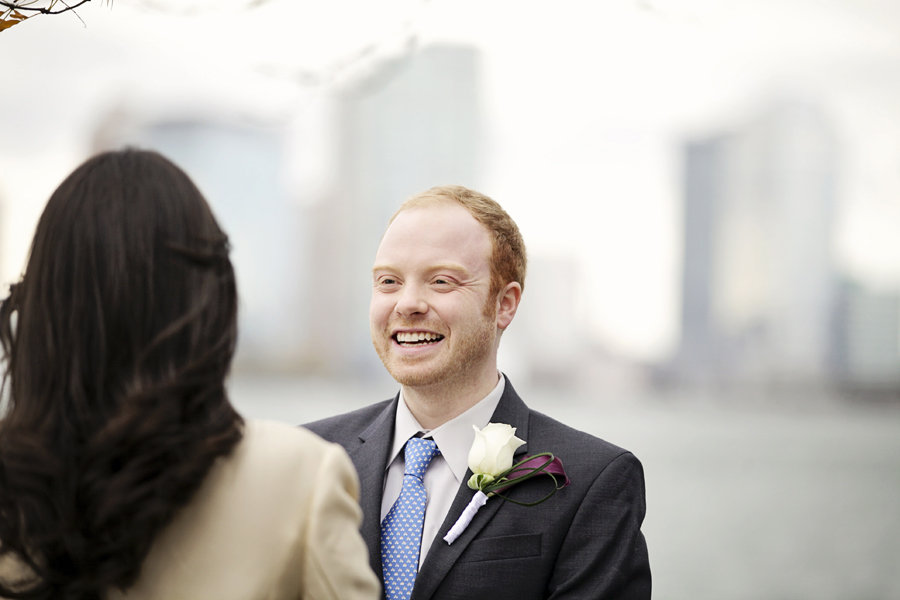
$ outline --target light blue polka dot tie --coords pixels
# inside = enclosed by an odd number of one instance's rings
[[[386,600],[409,600],[417,574],[426,502],[426,492],[423,482],[425,472],[433,457],[440,452],[433,440],[414,437],[408,440],[405,446],[405,469],[401,492],[382,523],[381,549]]]

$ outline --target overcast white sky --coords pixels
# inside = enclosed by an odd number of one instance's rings
[[[562,0],[550,3],[533,0],[328,0],[271,0],[249,11],[237,0],[116,0],[111,7],[98,0],[78,11],[86,26],[70,15],[37,18],[0,33],[0,46],[6,57],[0,82],[0,279],[5,285],[20,272],[35,221],[52,188],[84,158],[86,137],[104,110],[124,99],[158,107],[182,105],[300,123],[316,98],[366,72],[374,63],[399,52],[409,40],[466,42],[482,48],[488,113],[486,187],[519,221],[533,254],[575,254],[582,263],[586,325],[610,346],[634,357],[653,358],[668,351],[676,339],[680,258],[680,164],[677,149],[686,137],[735,128],[774,95],[821,101],[834,116],[848,156],[836,244],[841,262],[867,280],[885,286],[900,286],[900,77],[900,3],[890,0]]]

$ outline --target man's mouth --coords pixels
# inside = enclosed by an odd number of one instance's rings
[[[399,345],[407,347],[426,345],[438,342],[442,340],[444,336],[439,334],[428,332],[421,331],[417,332],[398,332],[394,334],[393,338]]]

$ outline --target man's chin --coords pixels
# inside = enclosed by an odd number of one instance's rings
[[[408,365],[399,365],[385,362],[385,366],[391,376],[400,384],[407,387],[424,387],[433,385],[440,382],[444,379],[445,374],[438,369],[431,367],[420,366],[412,367]]]
[[[389,371],[392,377],[400,384],[406,387],[416,388],[429,386],[441,381],[441,378],[432,373],[416,372],[411,372],[407,370],[397,370]]]

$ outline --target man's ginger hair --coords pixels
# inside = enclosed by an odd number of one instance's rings
[[[526,250],[523,238],[516,223],[500,205],[488,196],[460,185],[446,185],[435,187],[415,195],[404,202],[391,218],[391,222],[404,210],[449,202],[456,202],[462,206],[480,223],[489,231],[493,253],[490,261],[491,279],[489,301],[491,305],[501,289],[510,282],[518,282],[524,291],[527,262]]]

